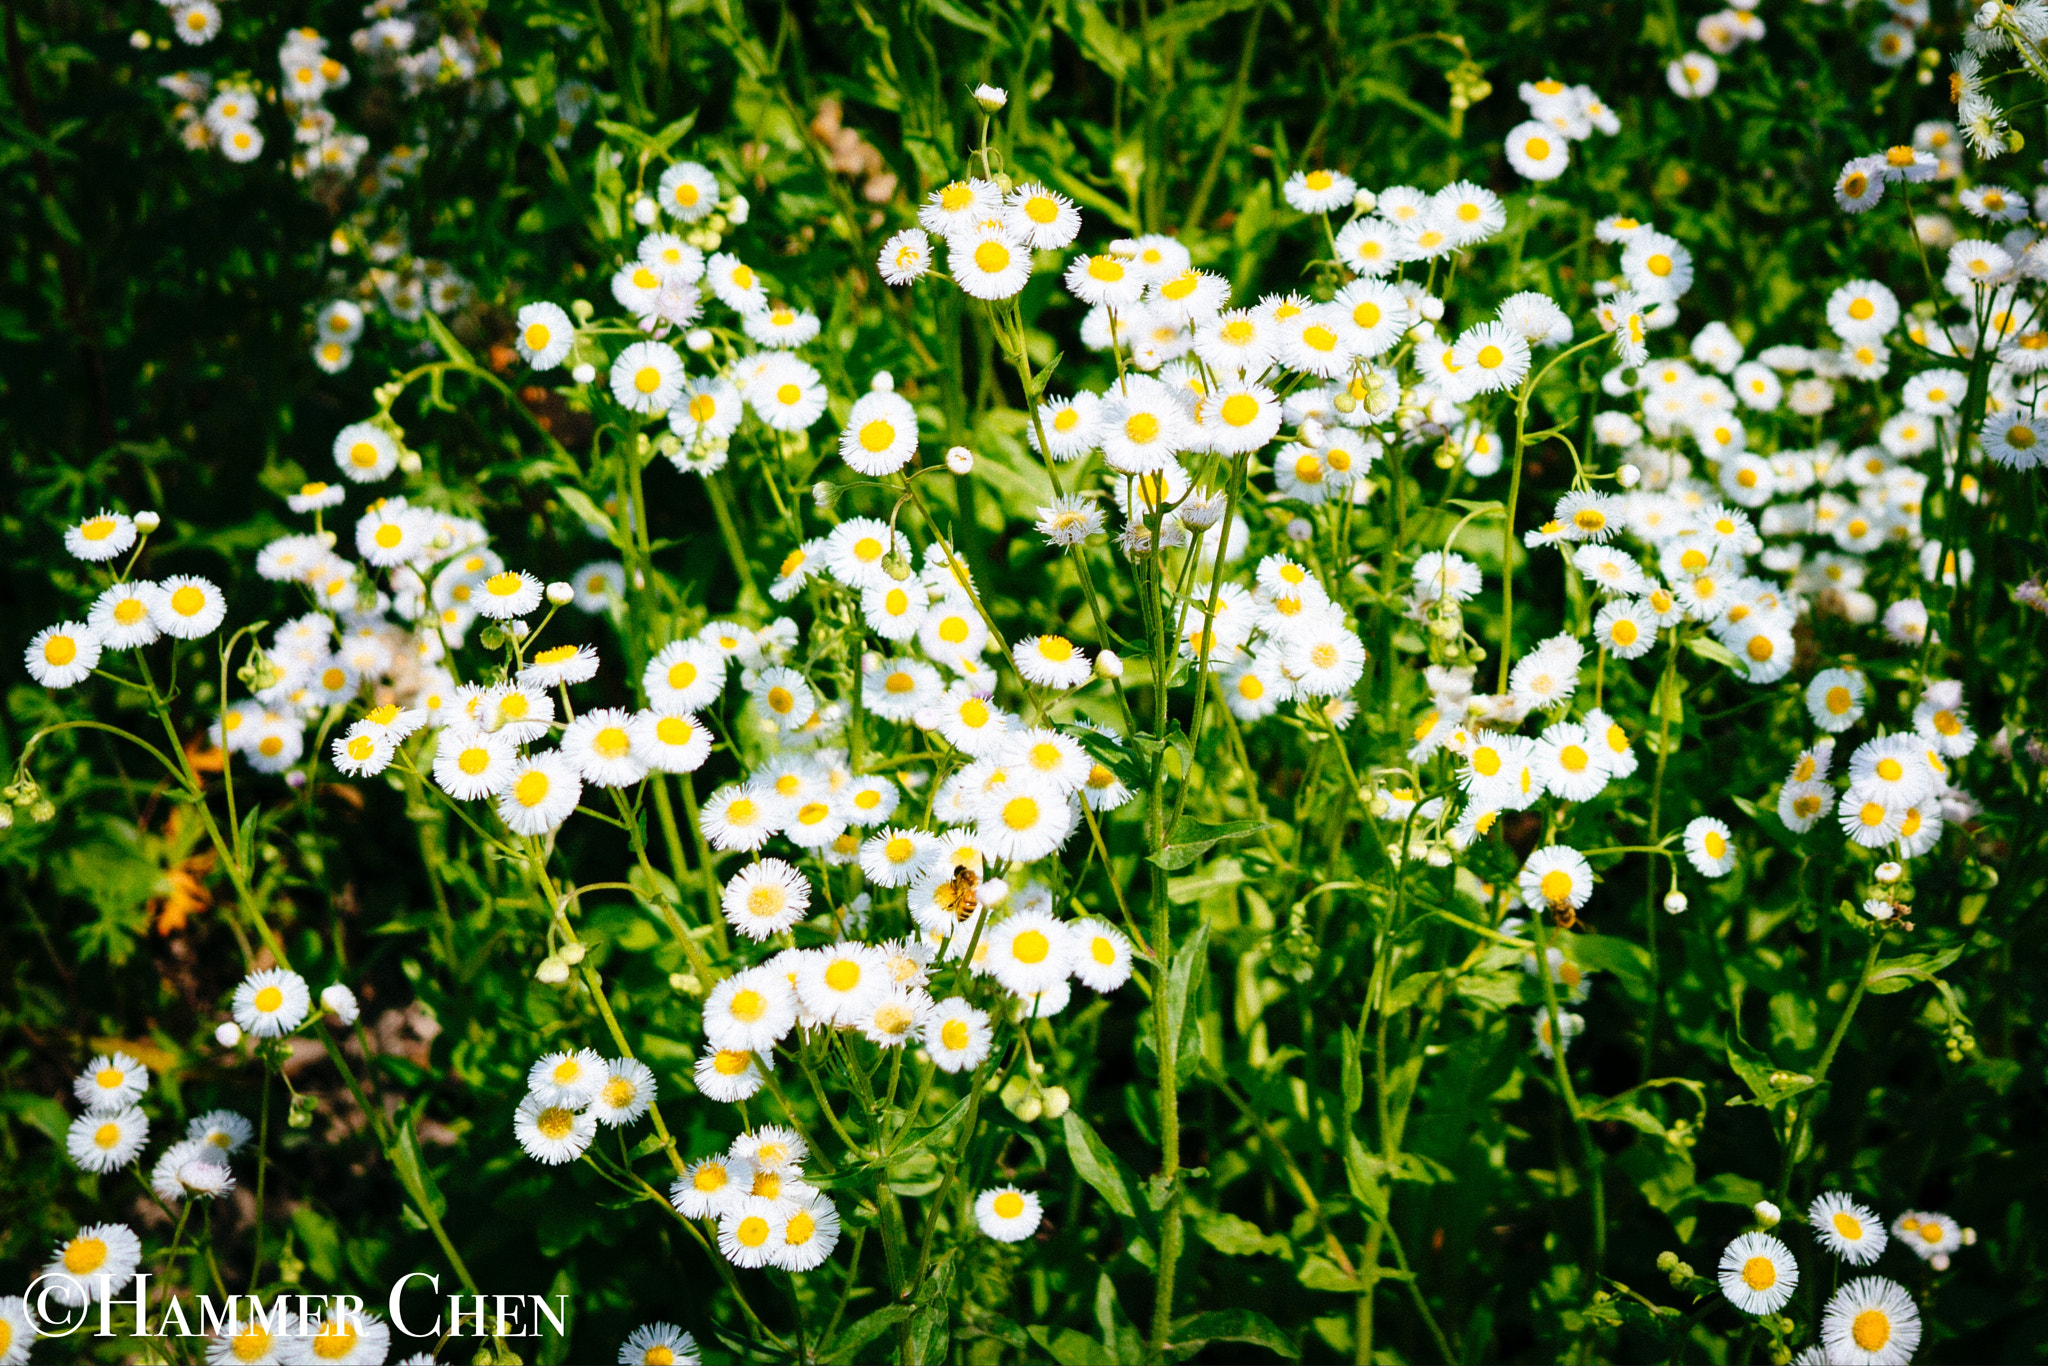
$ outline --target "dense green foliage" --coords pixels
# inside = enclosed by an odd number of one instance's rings
[[[1870,59],[1873,6],[1779,5],[1700,100],[1675,96],[1665,65],[1700,44],[1676,3],[901,0],[437,3],[415,15],[475,64],[413,82],[349,50],[357,5],[230,6],[209,45],[168,44],[170,9],[7,0],[0,283],[0,637],[11,651],[88,609],[106,573],[63,553],[63,532],[104,507],[162,515],[133,572],[206,577],[227,597],[225,628],[101,662],[123,678],[52,691],[8,667],[0,748],[20,799],[0,840],[0,1294],[14,1294],[83,1223],[133,1223],[161,1286],[356,1293],[380,1311],[394,1279],[420,1269],[494,1293],[568,1296],[566,1332],[444,1343],[441,1360],[605,1361],[640,1323],[676,1322],[715,1360],[1756,1360],[1807,1346],[1840,1266],[1798,1224],[1815,1193],[1847,1190],[1881,1214],[1943,1210],[1976,1234],[1941,1270],[1895,1247],[1879,1269],[1917,1297],[1924,1360],[2039,1360],[2048,1350],[2036,1217],[2048,1214],[2043,1078],[2042,612],[2013,593],[2048,568],[2038,471],[1977,460],[1977,425],[2017,391],[1966,355],[1973,409],[1900,465],[1929,477],[1912,536],[1854,556],[1877,607],[1923,596],[1941,636],[1923,649],[1839,610],[1800,615],[1790,676],[1752,684],[1719,636],[1683,623],[1638,662],[1588,656],[1577,709],[1596,695],[1633,740],[1640,767],[1593,800],[1506,812],[1463,849],[1383,800],[1397,786],[1460,802],[1457,761],[1405,757],[1435,690],[1423,667],[1477,665],[1478,690],[1553,635],[1587,635],[1602,599],[1570,561],[1522,543],[1565,494],[1641,456],[1592,442],[1594,411],[1641,411],[1592,317],[1621,253],[1594,225],[1629,213],[1685,244],[1696,280],[1649,354],[1675,358],[1714,319],[1748,348],[1822,344],[1834,287],[1868,278],[1909,304],[1886,380],[1838,379],[1825,416],[1744,414],[1753,451],[1873,447],[1937,321],[1970,314],[1924,270],[1906,204],[1973,234],[1958,188],[2033,179],[2022,150],[1845,216],[1833,194],[1843,164],[1950,116],[1946,66],[1970,20],[1943,5],[1903,67]],[[327,751],[377,689],[312,721],[297,785],[222,757],[207,728],[262,681],[251,646],[309,608],[303,588],[258,576],[258,551],[309,524],[284,497],[333,473],[336,432],[386,413],[417,460],[371,491],[479,521],[503,563],[550,581],[623,560],[629,589],[551,630],[604,656],[576,708],[642,706],[647,659],[711,621],[799,621],[802,670],[851,708],[864,650],[859,597],[821,579],[785,605],[765,595],[790,549],[852,515],[892,519],[917,550],[948,537],[1009,645],[1044,631],[1123,654],[1127,672],[1051,703],[1003,671],[1003,706],[1116,730],[1134,803],[1088,822],[1035,873],[1059,905],[1165,941],[1126,985],[1002,1034],[994,1066],[953,1077],[848,1039],[795,1045],[749,1121],[804,1124],[845,1228],[833,1261],[802,1276],[734,1269],[663,1197],[677,1164],[724,1147],[742,1122],[691,1084],[711,984],[768,951],[726,934],[717,892],[747,859],[708,848],[696,804],[769,757],[731,686],[709,763],[549,836],[523,842],[413,773],[338,774]],[[1143,232],[1172,234],[1239,304],[1341,286],[1327,217],[1288,206],[1287,176],[1329,166],[1372,188],[1478,182],[1506,204],[1504,230],[1427,271],[1452,338],[1520,290],[1551,296],[1590,348],[1470,407],[1509,464],[1468,475],[1448,433],[1388,441],[1368,498],[1307,508],[1272,491],[1283,454],[1199,466],[1251,538],[1229,581],[1281,550],[1311,559],[1370,655],[1346,716],[1306,704],[1240,727],[1159,610],[1214,602],[1207,562],[1119,551],[1120,518],[1079,552],[1048,547],[1031,525],[1084,466],[1041,464],[1028,435],[1039,396],[1107,388],[1122,373],[1045,257],[1011,314],[936,280],[890,290],[875,255],[934,189],[993,167],[1073,199],[1086,252]],[[718,176],[720,241],[822,326],[803,352],[832,398],[807,436],[746,423],[720,473],[682,473],[603,379],[631,328],[609,286],[641,235],[630,205],[684,158]],[[1974,802],[1909,869],[1910,917],[1873,927],[1876,863],[1829,818],[1797,835],[1775,814],[1787,768],[1819,737],[1803,694],[1816,671],[1849,664],[1869,680],[1868,719],[1838,747],[1913,728],[1923,683],[1959,679],[1979,742],[1952,779]],[[237,1191],[180,1225],[127,1171],[89,1175],[65,1154],[77,1070],[117,1047],[149,1065],[153,1146],[216,1106],[264,1119],[264,1168],[237,1156]],[[372,150],[353,176],[293,176],[291,118],[266,95],[255,161],[184,147],[168,74],[197,67],[274,86],[287,24],[316,27],[354,74],[326,103]],[[664,1132],[601,1130],[596,1161],[544,1167],[521,1152],[513,1117],[536,1057],[623,1039],[659,1078]],[[259,1049],[215,1042],[238,982],[285,959],[310,984],[349,983],[363,1022]],[[1711,1280],[1759,1200],[1780,1204],[1804,1276],[1784,1330],[1736,1311]],[[1519,178],[1502,143],[1528,115],[1515,87],[1550,76],[1600,92],[1621,130],[1574,143],[1562,178]],[[839,427],[879,370],[917,407],[927,479],[858,479],[839,460]],[[580,300],[595,383],[529,368],[515,348],[522,305]],[[1590,903],[1509,923],[1523,860],[1559,841],[1599,857]],[[1445,633],[1410,606],[1413,561],[1454,546],[1485,578]],[[963,1197],[1012,1181],[1038,1193],[1048,1222],[1014,1246],[979,1236]],[[937,737],[867,719],[870,771],[951,773]],[[372,315],[343,369],[315,364],[321,309],[349,297]],[[1702,815],[1733,828],[1733,871],[1703,878],[1676,841]],[[1582,972],[1594,984],[1562,1066],[1531,1046]],[[459,282],[409,321],[370,272]],[[1954,590],[1923,575],[1918,541],[1966,547],[1975,567]],[[33,1359],[131,1360],[161,1343],[67,1340]],[[448,662],[484,682],[513,647],[482,628]],[[782,850],[844,906],[860,875]],[[901,897],[875,887],[874,938],[911,933]],[[2013,128],[2039,125],[2039,89],[2006,77]],[[1556,987],[1523,958],[1555,943],[1576,969]],[[327,519],[352,559],[361,489]],[[1960,444],[1982,494],[1967,502],[1942,459]],[[716,355],[752,352],[727,311]],[[425,159],[364,183],[396,146]],[[985,81],[1009,95],[986,117],[969,94]],[[1683,427],[1652,449],[1703,458]]]

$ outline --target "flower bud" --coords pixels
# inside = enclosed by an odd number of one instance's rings
[[[1903,865],[1895,861],[1888,861],[1879,865],[1875,872],[1876,881],[1882,884],[1889,885],[1898,882],[1904,875]]]
[[[588,384],[595,380],[596,374],[595,367],[588,363],[580,363],[573,367],[571,374],[573,381],[579,384]]]
[[[1360,188],[1354,195],[1353,203],[1355,211],[1360,214],[1367,214],[1373,212],[1377,204],[1376,195],[1368,189]]]
[[[555,954],[565,963],[573,966],[581,963],[587,954],[587,946],[579,942],[565,943]]]
[[[1678,1263],[1678,1256],[1670,1250],[1661,1251],[1655,1261],[1656,1268],[1659,1272],[1668,1274]]]
[[[152,510],[145,510],[136,513],[132,519],[137,531],[145,535],[150,534],[157,530],[161,523],[160,515]]]
[[[701,988],[701,981],[693,974],[676,972],[669,975],[668,982],[672,990],[685,995],[696,995]]]
[[[974,463],[973,453],[965,446],[955,446],[946,451],[945,462],[947,469],[957,476],[965,476],[972,471]]]
[[[644,227],[653,225],[657,216],[658,206],[652,198],[644,196],[635,200],[632,206],[632,215],[636,224]]]
[[[920,708],[912,715],[912,722],[919,730],[928,732],[936,729],[940,722],[940,715],[936,708]]]
[[[745,224],[750,218],[750,202],[744,195],[734,194],[726,210],[725,215],[731,225],[736,226]]]
[[[1046,1108],[1043,1100],[1037,1093],[1025,1096],[1014,1108],[1017,1118],[1026,1123],[1036,1122],[1043,1114]]]
[[[151,43],[151,35],[146,31],[138,28],[130,36],[129,40],[131,48],[140,51],[148,49]]]
[[[333,983],[322,990],[320,998],[321,1004],[342,1026],[353,1026],[359,1015],[359,1005],[353,992],[345,984]]]
[[[572,602],[576,594],[572,585],[563,581],[555,581],[547,584],[545,592],[548,602],[556,606],[563,606]]]
[[[1309,418],[1301,423],[1298,433],[1300,443],[1312,449],[1320,448],[1324,442],[1325,434],[1323,425],[1314,418]]]
[[[1688,899],[1684,893],[1674,888],[1665,897],[1663,901],[1663,908],[1669,914],[1677,915],[1686,911],[1688,907]]]
[[[510,636],[515,640],[524,640],[531,632],[531,625],[526,621],[522,619],[510,622],[506,628]]]
[[[693,328],[684,337],[685,346],[693,352],[701,353],[710,349],[715,341],[714,333],[704,328]]]
[[[224,1048],[234,1048],[241,1042],[242,1032],[237,1023],[232,1020],[222,1022],[215,1030],[214,1037],[217,1044]]]
[[[1297,517],[1289,521],[1285,529],[1286,535],[1291,541],[1304,544],[1313,538],[1313,526],[1307,519]]]
[[[992,114],[1002,109],[1007,104],[1007,93],[1004,89],[986,84],[977,85],[973,93],[974,102],[986,113]]]
[[[1094,663],[1094,671],[1097,676],[1106,680],[1120,679],[1123,675],[1125,666],[1119,655],[1113,651],[1105,649],[1096,656]]]
[[[549,985],[558,985],[567,981],[570,974],[569,965],[557,956],[551,955],[541,962],[535,973],[536,980]]]
[[[813,485],[811,492],[815,507],[821,512],[829,511],[835,503],[837,496],[837,486],[828,481],[819,481]]]
[[[1755,1202],[1752,1212],[1759,1226],[1767,1230],[1773,1228],[1780,1222],[1782,1215],[1778,1206],[1767,1200]]]
[[[1063,1087],[1053,1086],[1042,1091],[1044,1110],[1044,1117],[1049,1120],[1058,1120],[1069,1110],[1071,1101],[1069,1094]]]
[[[892,373],[886,370],[879,370],[871,377],[870,388],[871,392],[882,393],[894,392],[895,382]]]
[[[1622,465],[1618,472],[1618,480],[1622,489],[1634,489],[1639,483],[1643,473],[1638,466],[1632,463]]]

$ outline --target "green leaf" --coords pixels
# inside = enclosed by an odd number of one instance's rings
[[[1768,1060],[1752,1052],[1731,1033],[1725,1045],[1727,1059],[1731,1067],[1750,1089],[1753,1099],[1746,1101],[1740,1098],[1732,1099],[1730,1105],[1754,1104],[1769,1109],[1792,1097],[1811,1089],[1816,1083],[1814,1077],[1774,1067]]]
[[[1442,974],[1435,971],[1422,971],[1409,974],[1394,986],[1386,995],[1383,1009],[1388,1014],[1395,1014],[1411,1007],[1434,985]]]
[[[1956,961],[1963,951],[1964,945],[1955,944],[1937,952],[1911,954],[1879,960],[1872,968],[1866,986],[1868,992],[1879,995],[1892,994],[1907,989],[1915,981],[1924,981],[1940,985],[1936,974]]]
[[[1341,1075],[1343,1110],[1347,1117],[1356,1114],[1362,1106],[1363,1092],[1362,1059],[1359,1037],[1346,1025],[1341,1027],[1342,1071]]]
[[[407,1114],[400,1121],[394,1141],[388,1156],[408,1194],[418,1206],[431,1209],[437,1217],[445,1212],[446,1202],[436,1188],[433,1179],[420,1154],[413,1118]]]
[[[1030,1337],[1056,1361],[1074,1366],[1114,1366],[1115,1359],[1101,1343],[1072,1328],[1061,1328],[1055,1333],[1044,1325],[1032,1324],[1026,1330]]]
[[[950,1334],[951,1292],[959,1257],[956,1250],[940,1258],[918,1290],[910,1331],[911,1361],[941,1362],[947,1359]]]
[[[1256,1224],[1235,1215],[1220,1212],[1198,1216],[1195,1223],[1197,1235],[1216,1250],[1230,1256],[1272,1255],[1288,1258],[1292,1256],[1292,1245],[1284,1234],[1267,1234]]]
[[[591,525],[599,528],[607,539],[616,540],[617,532],[613,519],[580,489],[569,485],[559,485],[554,491],[578,518]]]
[[[893,1304],[879,1309],[854,1322],[841,1332],[821,1358],[826,1363],[852,1362],[861,1359],[861,1349],[911,1316],[915,1311],[911,1305]],[[877,1354],[867,1354],[871,1359]]]
[[[1164,1037],[1180,1043],[1183,1033],[1183,1025],[1187,1018],[1187,1006],[1207,967],[1208,924],[1204,920],[1185,944],[1175,953],[1169,969],[1165,1003],[1167,1028]]]
[[[1702,658],[1741,672],[1746,672],[1746,666],[1726,647],[1712,637],[1700,636],[1687,641],[1687,649]]]
[[[1262,1347],[1288,1360],[1298,1360],[1300,1355],[1292,1339],[1266,1316],[1247,1309],[1231,1309],[1200,1313],[1174,1323],[1171,1334],[1174,1347],[1192,1350],[1212,1341],[1231,1341],[1248,1343]]]
[[[1078,31],[1072,34],[1084,55],[1119,82],[1124,81],[1131,69],[1143,60],[1143,50],[1138,41],[1106,17],[1095,0],[1077,0],[1073,7],[1073,16],[1078,16]],[[1071,16],[1066,26],[1071,32],[1074,27]]]
[[[537,1330],[543,1339],[535,1354],[536,1366],[562,1366],[570,1360],[570,1337],[575,1326],[576,1280],[569,1267],[564,1266],[557,1272],[550,1285],[546,1299],[549,1309],[560,1313],[562,1325],[559,1331],[545,1315],[538,1315]]]
[[[1381,1175],[1386,1169],[1384,1161],[1366,1152],[1355,1133],[1346,1132],[1344,1162],[1347,1185],[1352,1196],[1361,1206],[1383,1218],[1388,1208],[1388,1199]]]
[[[1068,1153],[1078,1174],[1097,1191],[1114,1211],[1126,1218],[1136,1218],[1136,1212],[1128,1186],[1113,1154],[1078,1111],[1069,1108],[1062,1119]]]
[[[1169,834],[1167,848],[1147,860],[1164,870],[1171,871],[1191,864],[1220,842],[1245,838],[1271,828],[1271,822],[1246,819],[1212,826],[1183,815]]]
[[[1653,993],[1648,952],[1642,946],[1619,936],[1594,934],[1570,935],[1565,946],[1569,957],[1581,967],[1610,973],[1628,996],[1637,1001],[1648,1001]]]
[[[473,370],[478,368],[475,361],[466,348],[447,328],[436,314],[430,311],[424,315],[430,334],[448,360],[462,367]]]

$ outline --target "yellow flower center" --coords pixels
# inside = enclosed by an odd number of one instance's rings
[[[1759,1291],[1768,1290],[1776,1284],[1778,1276],[1774,1263],[1770,1258],[1762,1256],[1748,1258],[1744,1263],[1741,1272],[1744,1283],[1752,1289]]]
[[[1525,154],[1534,161],[1545,161],[1551,154],[1551,148],[1549,142],[1543,137],[1532,137],[1525,143]]]
[[[1023,1213],[1025,1206],[1022,1196],[1015,1192],[1006,1191],[998,1195],[992,1203],[993,1210],[1001,1219],[1016,1219]]]
[[[1543,896],[1553,905],[1561,905],[1568,902],[1572,889],[1572,880],[1568,872],[1560,869],[1554,869],[1544,874],[1540,881],[1540,889]]]
[[[53,666],[61,667],[70,664],[77,654],[77,645],[74,638],[64,635],[57,635],[49,638],[45,643],[43,652],[47,663]]]
[[[842,993],[851,991],[858,986],[862,975],[860,966],[852,960],[843,958],[834,962],[825,972],[824,981],[831,990]]]
[[[993,274],[1006,270],[1011,265],[1011,251],[1001,243],[994,241],[984,241],[975,248],[973,258],[976,267],[986,273]]]
[[[1039,805],[1035,799],[1028,797],[1017,797],[1004,804],[1002,815],[1005,823],[1011,830],[1022,831],[1032,829],[1039,822]],[[1026,936],[1020,937],[1019,943],[1032,932],[1028,932]]]
[[[75,1239],[66,1247],[62,1260],[67,1271],[75,1275],[87,1275],[97,1270],[106,1262],[108,1255],[107,1245],[99,1238],[86,1237]]]
[[[199,588],[188,585],[176,590],[171,596],[169,604],[173,612],[182,617],[196,616],[206,605],[205,593]]]
[[[1874,1308],[1865,1310],[1857,1315],[1852,1324],[1851,1335],[1857,1346],[1867,1352],[1878,1352],[1887,1345],[1892,1334],[1889,1318],[1883,1311]]]
[[[545,800],[550,790],[550,781],[542,770],[530,770],[519,778],[513,789],[514,800],[521,806],[531,808]]]

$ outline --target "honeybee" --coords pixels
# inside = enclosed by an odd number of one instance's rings
[[[980,856],[972,851],[964,851],[955,861],[950,878],[934,891],[934,901],[937,906],[951,915],[956,923],[963,923],[974,915],[978,908],[978,890],[980,879]]]

